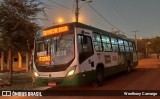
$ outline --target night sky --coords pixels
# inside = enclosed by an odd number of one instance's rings
[[[150,38],[158,36],[160,36],[160,0],[92,0],[91,4],[90,2],[89,4],[93,7],[106,19],[112,24],[120,30],[126,35],[131,38],[134,38],[134,33],[130,31],[135,31],[135,30],[139,31],[137,34],[137,38]],[[39,21],[39,24],[45,27],[51,26],[57,24],[61,24],[58,22],[59,18],[63,19],[63,23],[73,22],[74,18],[75,4],[75,0],[51,0],[68,8],[65,8],[51,2],[48,0],[40,0],[43,2],[48,5],[47,6],[46,11],[47,17],[41,16],[40,14],[40,17],[47,18],[46,22],[43,20]],[[83,1],[80,1],[79,6],[80,4],[80,19],[79,17],[80,22],[108,31],[112,31],[113,27],[102,19],[88,4]]]

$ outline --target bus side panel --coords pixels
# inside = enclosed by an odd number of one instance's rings
[[[122,72],[127,70],[127,65],[126,65],[128,60],[132,62],[133,60],[133,54],[132,53],[120,52],[106,52],[105,56],[104,54],[105,58],[105,67],[106,65],[105,74],[106,78],[107,77],[111,75],[113,75],[117,73]]]
[[[116,68],[119,67],[119,62],[118,64],[119,58],[119,56],[117,52],[104,52],[104,54],[102,58],[103,58],[103,63],[105,66],[105,75],[106,77],[114,74],[118,72]]]

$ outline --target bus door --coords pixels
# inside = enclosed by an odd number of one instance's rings
[[[94,66],[94,52],[93,48],[92,39],[90,36],[82,35],[78,35],[78,42],[79,56],[79,61],[80,67],[82,71],[91,71]]]

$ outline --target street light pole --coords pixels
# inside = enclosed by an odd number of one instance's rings
[[[76,0],[76,13],[75,11],[76,22],[78,22],[79,12],[79,0]]]
[[[135,42],[136,52],[137,50],[137,32],[139,31],[130,31],[135,33]]]
[[[145,46],[146,46],[146,56],[148,56],[148,51],[147,46],[148,48],[147,44],[147,42]]]
[[[80,10],[79,5],[79,0],[76,0],[76,10],[75,15],[76,19],[75,17],[77,23],[79,20],[79,8]],[[92,2],[92,0],[80,0],[82,1],[86,1],[88,3]]]

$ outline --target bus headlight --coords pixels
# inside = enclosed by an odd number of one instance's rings
[[[76,67],[75,65],[74,68],[69,71],[67,75],[68,76],[70,76],[74,74]]]
[[[68,74],[67,76],[69,76],[73,75],[73,74],[75,70],[71,70]]]
[[[38,77],[38,73],[36,72],[34,72],[34,76],[37,77]]]

